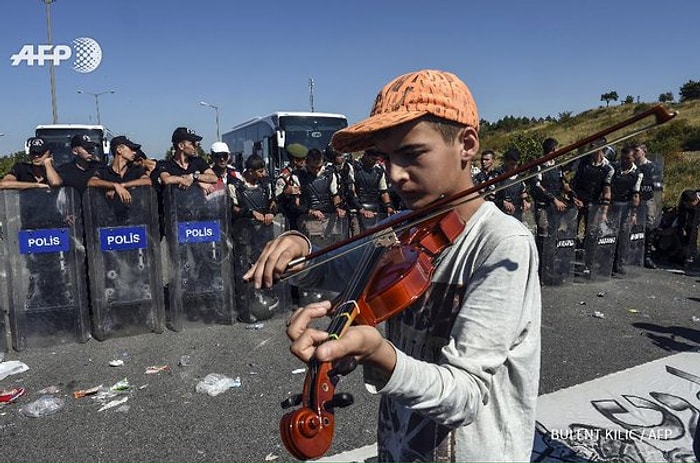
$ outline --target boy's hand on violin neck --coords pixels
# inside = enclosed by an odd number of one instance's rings
[[[308,241],[301,234],[287,232],[274,240],[268,242],[254,265],[243,275],[243,279],[248,282],[252,282],[257,290],[263,287],[268,288],[286,272],[288,263],[294,259],[308,255],[311,251]],[[293,271],[298,269],[292,268]]]
[[[360,363],[371,364],[390,373],[394,369],[396,362],[396,356],[393,346],[385,340],[376,328],[364,325],[351,325],[339,339],[329,340],[329,333],[310,327],[311,321],[327,316],[331,308],[331,304],[328,300],[308,305],[295,311],[288,321],[287,335],[293,342],[290,348],[291,352],[301,360],[308,363],[314,355],[320,362],[332,362],[352,355]]]

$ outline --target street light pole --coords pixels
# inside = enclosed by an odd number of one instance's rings
[[[54,60],[50,60],[49,63],[50,83],[52,102],[52,110],[53,124],[56,124],[58,121],[57,102],[55,85]],[[40,0],[45,3],[46,9],[47,30],[48,40],[48,45],[53,49],[51,20],[50,9],[50,4],[57,0]]]
[[[309,90],[309,94],[310,108],[311,112],[314,112],[314,97],[313,93],[314,83],[315,85],[313,78],[309,78],[308,81]]]
[[[219,107],[215,105],[208,103],[204,101],[200,101],[200,105],[212,108],[215,110],[216,116],[216,135],[217,141],[221,141],[220,131],[219,114]]]
[[[109,90],[97,93],[94,93],[81,90],[78,90],[77,93],[82,94],[92,95],[94,97],[95,101],[97,120],[98,125],[102,125],[101,122],[101,117],[99,105],[99,96],[106,94],[113,94],[116,92],[113,90]]]

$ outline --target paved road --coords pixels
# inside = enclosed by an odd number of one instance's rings
[[[23,386],[28,392],[14,404],[0,408],[0,443],[5,461],[293,461],[278,439],[278,424],[282,411],[278,403],[291,393],[300,392],[304,375],[293,372],[303,366],[289,355],[282,317],[266,322],[261,329],[251,330],[244,325],[195,327],[179,333],[169,332],[65,345],[6,354],[5,360],[21,360],[30,370],[1,380],[0,387]],[[700,279],[696,276],[680,275],[662,270],[640,270],[638,276],[601,283],[576,284],[562,288],[543,288],[543,337],[541,394],[549,393],[675,353],[700,349],[700,306]],[[373,444],[377,399],[364,391],[357,372],[344,379],[338,390],[352,392],[357,404],[336,413],[336,435],[328,456]],[[132,387],[124,404],[99,412],[104,403],[89,397],[74,399],[71,391],[102,385],[109,386],[126,377]],[[18,408],[40,397],[38,391],[49,386],[59,387],[66,404],[54,415],[31,419],[20,414]],[[241,378],[241,386],[214,397],[195,392],[196,384],[210,372]],[[169,369],[155,375],[144,374],[148,366],[168,365]],[[191,356],[190,367],[177,366],[181,355]],[[124,367],[109,367],[110,360],[124,359]],[[592,316],[597,310],[604,318]]]

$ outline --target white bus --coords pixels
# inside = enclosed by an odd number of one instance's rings
[[[285,148],[294,143],[302,144],[309,149],[315,148],[324,151],[336,131],[348,126],[347,119],[343,114],[312,112],[289,112],[277,112],[264,117],[256,117],[233,127],[231,130],[222,135],[222,141],[226,143],[234,156],[234,160],[238,168],[242,170],[245,160],[253,153],[261,155],[266,162],[270,176],[274,178],[284,166],[287,160]]]
[[[72,137],[76,135],[88,135],[97,145],[95,152],[96,158],[105,162],[109,152],[112,135],[109,130],[100,125],[70,124],[51,124],[49,125],[38,125],[35,130],[35,136],[43,138],[47,143],[53,155],[55,165],[59,165],[72,160],[73,158],[70,145]],[[25,145],[25,152],[29,152],[29,147]]]

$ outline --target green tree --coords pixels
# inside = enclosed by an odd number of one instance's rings
[[[690,80],[680,88],[680,101],[682,102],[696,99],[700,99],[700,82]]]
[[[533,132],[516,132],[510,135],[505,146],[504,151],[513,148],[518,149],[521,153],[521,163],[525,163],[542,156],[542,143],[546,137],[543,133],[537,131]]]
[[[601,94],[600,101],[605,101],[606,103],[606,107],[608,107],[611,100],[612,101],[617,101],[619,100],[619,96],[617,92],[615,91],[611,91],[603,94]]]
[[[660,94],[658,98],[658,101],[662,103],[673,102],[675,98],[674,97],[673,93],[671,91]]]
[[[572,118],[572,111],[563,111],[559,113],[558,112],[557,121],[560,123],[564,123],[571,120]]]
[[[11,169],[13,165],[17,162],[21,161],[25,155],[25,151],[18,151],[8,156],[0,157],[0,178],[4,177]]]
[[[623,104],[633,104],[634,102],[634,97],[630,95],[629,95],[624,99]]]

